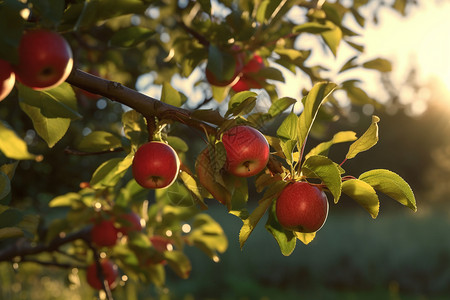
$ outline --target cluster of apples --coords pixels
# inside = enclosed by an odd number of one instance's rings
[[[222,87],[231,85],[231,87],[235,92],[239,92],[251,89],[252,88],[262,88],[261,82],[265,79],[258,75],[258,72],[265,67],[265,65],[261,56],[257,54],[253,54],[247,62],[245,53],[241,51],[239,47],[233,47],[232,49],[234,53],[233,57],[235,61],[235,71],[233,75],[230,79],[226,80],[220,80],[207,68],[205,72],[206,77],[208,81],[211,85],[218,86]]]
[[[112,215],[108,218],[101,217],[95,220],[91,232],[91,240],[94,245],[99,248],[104,247],[113,247],[117,242],[120,236],[127,236],[133,232],[139,232],[143,230],[140,216],[134,212],[121,213],[117,216]],[[118,269],[114,262],[107,258],[103,258],[100,262],[101,269],[103,278],[107,281],[110,289],[114,289],[117,285]],[[92,287],[99,290],[103,288],[98,272],[99,268],[98,263],[94,262],[86,270],[87,283]],[[157,253],[161,254],[169,249],[172,244],[171,239],[157,235],[149,237],[150,242]],[[157,264],[166,264],[162,255],[156,255],[145,260],[144,265]]]
[[[18,55],[19,61],[17,65],[12,65],[8,62],[4,60],[0,60],[0,101],[7,97],[12,90],[16,79],[23,84],[35,90],[46,90],[57,86],[66,80],[72,70],[73,64],[73,60],[71,48],[67,42],[62,36],[55,32],[43,29],[37,29],[25,32],[21,38],[18,50]]]

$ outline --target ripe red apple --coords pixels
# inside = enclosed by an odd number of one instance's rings
[[[244,91],[252,89],[250,88],[261,89],[262,87],[262,85],[256,80],[244,74],[239,80],[237,83],[232,86],[232,88],[235,92],[239,92]]]
[[[172,147],[162,142],[151,141],[143,145],[137,150],[132,163],[132,172],[135,179],[142,187],[150,189],[164,188],[169,186],[176,180],[180,167],[180,162],[177,154]]]
[[[249,177],[255,175],[261,171],[266,167],[269,157],[269,145],[265,137],[259,131],[252,127],[248,126],[240,125],[227,130],[221,138],[227,154],[225,169],[230,173],[236,176],[243,177]]]
[[[244,63],[245,53],[241,51],[239,47],[235,45],[235,46],[232,47],[232,54],[234,58],[235,62],[235,69],[234,73],[232,77],[226,80],[219,80],[214,73],[207,68],[206,67],[205,74],[207,79],[210,84],[216,86],[221,86],[221,87],[230,85],[230,84],[234,83],[241,72],[244,66]]]
[[[15,83],[15,74],[9,62],[0,59],[0,101],[7,97],[13,88]]]
[[[242,71],[244,74],[249,73],[254,73],[258,72],[263,68],[265,67],[262,57],[258,55],[254,55],[245,65],[242,70]]]
[[[162,255],[156,255],[153,257],[147,260],[146,264],[165,264],[166,262],[163,258],[162,256],[163,252],[168,251],[168,246],[172,244],[172,240],[162,236],[156,235],[151,237],[150,236],[150,241],[155,250]]]
[[[70,47],[66,40],[58,33],[42,29],[27,31],[22,37],[19,46],[19,63],[15,71],[18,80],[25,85],[37,90],[43,90],[52,88],[57,86],[66,80],[72,70],[73,64],[72,52]]]
[[[307,182],[299,182],[291,183],[286,186],[279,196],[276,203],[276,215],[280,224],[287,229],[300,232],[309,233],[318,231],[323,225],[327,218],[329,207],[327,198],[324,192],[317,187],[312,185]]]
[[[117,241],[118,235],[118,231],[114,224],[114,220],[102,220],[96,223],[95,223],[92,229],[91,234],[91,239],[94,244],[100,247],[111,247],[115,245]]]
[[[118,231],[122,233],[123,235],[127,235],[131,232],[137,231],[141,231],[142,230],[142,226],[140,222],[140,216],[133,212],[128,212],[130,213],[124,213],[117,217],[117,219],[120,223],[121,225],[122,226],[118,228]]]
[[[100,261],[103,278],[107,281],[108,285],[111,290],[115,288],[117,284],[118,270],[117,266],[112,262],[108,259],[104,259]],[[87,281],[89,285],[95,289],[100,290],[104,287],[103,286],[98,275],[98,267],[95,262],[88,266],[86,273]]]

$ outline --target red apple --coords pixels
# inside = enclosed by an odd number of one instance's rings
[[[263,87],[262,86],[259,82],[252,78],[244,74],[239,80],[237,83],[232,86],[232,88],[235,92],[239,92],[244,91],[252,89],[250,88],[260,89]]]
[[[265,137],[259,131],[252,127],[240,125],[232,128],[225,132],[222,137],[222,141],[225,148],[227,157],[226,160],[225,167],[228,172],[236,176],[243,177],[249,177],[255,175],[261,171],[266,167],[269,157],[269,145]]]
[[[150,236],[150,241],[155,250],[161,255],[156,255],[151,258],[147,260],[147,264],[165,264],[166,262],[163,258],[162,254],[166,251],[169,251],[168,246],[172,244],[172,240],[168,238],[161,236],[156,235],[151,237]]]
[[[255,73],[259,71],[263,68],[265,67],[262,57],[258,55],[254,55],[245,65],[242,70],[242,71],[244,74],[249,73]]]
[[[7,97],[13,88],[15,83],[15,74],[9,62],[0,59],[0,101]]]
[[[323,226],[327,218],[329,207],[327,198],[324,192],[317,187],[312,185],[307,182],[299,182],[291,183],[286,186],[279,196],[276,202],[276,215],[279,222],[282,226],[289,230],[307,233],[316,232]]]
[[[142,187],[150,189],[164,188],[169,186],[176,180],[180,167],[180,162],[177,154],[172,147],[162,142],[151,141],[143,145],[136,151],[132,165],[132,172],[135,179]]]
[[[141,219],[140,216],[133,212],[129,212],[131,213],[126,213],[122,214],[119,216],[117,218],[121,225],[122,226],[118,228],[118,231],[122,233],[123,235],[127,235],[131,232],[137,231],[141,231],[142,230],[142,226],[140,222]]]
[[[37,90],[43,90],[52,88],[57,86],[66,80],[72,70],[73,64],[72,52],[70,47],[66,40],[58,33],[42,29],[27,31],[22,37],[19,46],[19,64],[15,70],[17,78],[23,84]]]
[[[216,86],[227,86],[235,82],[236,81],[244,66],[244,63],[245,53],[241,51],[239,47],[237,46],[233,46],[232,49],[232,54],[235,60],[235,69],[234,73],[232,77],[226,80],[219,80],[214,73],[207,68],[206,67],[205,74],[207,79],[210,84]]]
[[[114,289],[117,284],[118,270],[117,266],[108,259],[104,259],[100,261],[101,269],[104,280],[106,280],[110,289]],[[87,279],[88,284],[95,289],[100,290],[104,288],[100,280],[98,272],[98,266],[95,262],[88,266],[86,273]]]
[[[111,247],[115,245],[117,241],[118,235],[118,231],[114,224],[114,220],[102,220],[96,223],[95,223],[92,229],[91,234],[91,239],[94,244],[100,247]]]

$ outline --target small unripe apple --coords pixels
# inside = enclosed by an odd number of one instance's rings
[[[222,137],[222,141],[226,151],[226,157],[225,169],[230,173],[236,176],[243,177],[249,177],[255,175],[261,171],[266,167],[269,157],[269,145],[265,137],[259,131],[252,127],[248,126],[240,125],[227,130]]]
[[[180,162],[176,151],[169,145],[162,142],[152,141],[141,146],[136,152],[132,164],[132,172],[135,179],[142,187],[150,189],[164,188],[169,186],[176,180],[180,167]]]
[[[118,270],[117,266],[112,262],[108,259],[104,259],[100,261],[103,278],[107,281],[108,285],[111,290],[115,288],[117,284]],[[98,267],[95,262],[88,266],[86,271],[86,275],[88,284],[95,289],[100,290],[104,287],[103,286],[100,280],[98,272]]]
[[[136,213],[132,212],[128,213],[124,213],[117,217],[117,219],[120,223],[121,225],[122,226],[118,228],[118,231],[122,233],[123,235],[127,235],[131,232],[137,231],[141,231],[142,230],[142,226],[140,222],[141,218]]]
[[[15,83],[15,74],[9,62],[0,59],[0,101],[7,97],[13,88]]]
[[[329,207],[327,198],[324,192],[317,187],[312,185],[307,182],[299,182],[291,183],[286,186],[279,196],[276,202],[276,215],[279,222],[282,226],[289,230],[307,233],[316,232],[323,226],[327,218]]]
[[[19,64],[15,70],[17,79],[23,84],[36,90],[43,90],[52,88],[57,86],[66,80],[72,70],[73,64],[72,52],[70,47],[66,40],[58,33],[42,29],[28,31],[22,37],[19,46]]]
[[[92,229],[91,234],[91,239],[93,243],[97,246],[102,247],[111,247],[115,245],[117,241],[118,237],[118,231],[114,224],[114,220],[102,220],[96,223],[95,223]]]

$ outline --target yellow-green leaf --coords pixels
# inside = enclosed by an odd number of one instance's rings
[[[304,101],[304,109],[298,119],[298,131],[299,135],[298,139],[299,143],[299,148],[301,149],[306,141],[307,136],[308,136],[312,126],[320,107],[324,102],[328,96],[332,93],[337,86],[336,84],[327,82],[321,82],[316,84],[315,84],[306,97]]]
[[[340,197],[341,193],[341,173],[338,165],[328,158],[324,156],[315,155],[310,157],[306,160],[302,166],[302,173],[306,176],[312,178],[319,178],[326,185],[328,189],[334,197],[334,202],[337,203]]]
[[[342,183],[342,192],[347,195],[353,199],[369,212],[373,219],[377,217],[379,210],[379,200],[377,195],[375,191],[372,186],[365,182],[361,180],[357,179],[350,179]]]
[[[378,124],[377,124],[380,120],[378,116],[373,116],[372,118],[372,122],[371,124],[365,133],[357,140],[352,144],[350,145],[349,150],[346,156],[346,159],[351,159],[353,158],[359,153],[367,150],[374,146],[378,141]]]
[[[297,239],[304,243],[306,245],[310,243],[315,237],[316,236],[316,232],[308,233],[297,232],[293,232]]]
[[[29,153],[25,141],[18,137],[16,133],[11,129],[6,126],[0,121],[0,150],[5,156],[9,158],[18,160],[35,159],[35,155]]]
[[[397,174],[391,171],[383,169],[377,169],[368,171],[360,175],[359,179],[367,183],[372,186],[375,190],[379,191],[387,195],[402,204],[408,207],[414,211],[417,211],[417,207],[415,197],[413,192],[411,188],[407,182],[403,178]]]
[[[335,144],[349,142],[353,141],[357,139],[356,134],[355,132],[351,131],[343,131],[336,133],[330,141],[324,142],[319,144],[311,150],[310,151],[305,157],[305,159],[306,159],[311,156],[316,155],[325,155],[327,154],[330,147]]]

